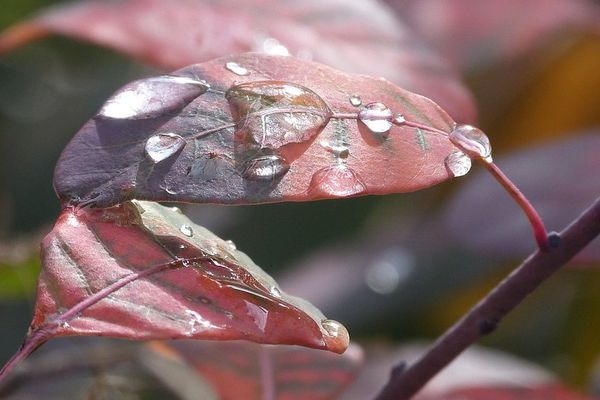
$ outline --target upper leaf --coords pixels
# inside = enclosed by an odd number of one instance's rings
[[[60,199],[74,203],[105,207],[133,198],[166,201],[234,203],[258,203],[284,201],[301,201],[362,195],[413,191],[433,185],[469,170],[446,135],[454,125],[454,121],[431,100],[399,88],[385,80],[344,73],[319,64],[288,57],[244,53],[185,68],[170,75],[139,80],[127,85],[110,98],[97,115],[85,125],[65,149],[56,167],[54,185]]]
[[[433,51],[375,0],[348,1],[330,0],[306,0],[299,2],[276,0],[247,0],[242,2],[233,0],[132,0],[108,1],[96,0],[57,6],[43,12],[31,20],[16,25],[0,35],[0,54],[52,32],[110,47],[137,58],[169,70],[231,54],[252,51],[283,55],[289,54],[322,62],[345,71],[385,77],[401,86],[434,99],[460,121],[473,122],[475,115],[475,107],[472,99],[455,72],[446,65],[446,61]]]
[[[31,334],[44,330],[54,336],[75,335],[97,335],[141,339],[193,338],[210,339],[243,339],[266,343],[296,344],[343,353],[348,344],[347,332],[339,323],[325,319],[319,311],[305,301],[282,293],[272,279],[231,243],[223,241],[202,227],[194,225],[176,209],[167,208],[154,203],[134,202],[103,210],[83,209],[64,209],[51,233],[43,240],[42,251],[43,270],[40,275],[37,299]]]

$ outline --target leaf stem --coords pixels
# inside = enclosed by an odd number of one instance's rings
[[[522,209],[530,222],[537,245],[543,251],[549,251],[550,245],[547,232],[544,223],[534,207],[521,191],[516,186],[501,170],[494,162],[483,159],[479,159],[479,160],[493,177],[498,181]]]
[[[375,400],[396,400],[409,399],[415,394],[434,376],[467,348],[481,337],[492,332],[504,317],[517,306],[542,283],[600,234],[600,197],[592,205],[556,237],[560,239],[553,248],[546,252],[539,250],[533,253],[517,268],[466,314],[433,343],[424,355],[407,369],[392,375],[389,381]]]

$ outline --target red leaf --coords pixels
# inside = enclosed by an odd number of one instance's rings
[[[197,338],[204,339],[243,339],[266,343],[296,344],[343,353],[348,344],[347,332],[338,322],[326,320],[319,311],[304,301],[282,293],[273,280],[240,251],[203,228],[195,225],[177,211],[153,203],[135,202],[104,210],[64,210],[51,233],[45,238],[42,246],[43,270],[40,277],[34,318],[31,327],[32,333],[49,332],[47,336],[88,335],[112,336],[133,339]]]
[[[152,344],[155,350],[170,357],[182,359],[195,369],[203,378],[209,381],[222,400],[246,399],[317,400],[332,399],[354,380],[362,360],[362,352],[355,344],[343,355],[339,355],[292,346],[271,346],[259,345],[247,342],[225,342],[221,343],[209,342],[175,341],[173,342],[156,342]]]
[[[391,13],[372,0],[363,0],[359,2],[342,2],[335,0],[311,0],[302,2],[253,0],[241,2],[230,0],[216,2],[205,0],[123,0],[119,1],[84,1],[51,8],[29,21],[16,25],[0,36],[0,54],[53,32],[107,46],[160,67],[172,69],[230,54],[251,51],[258,51],[273,54],[290,54],[323,62],[345,71],[386,77],[396,84],[435,99],[459,120],[472,123],[476,109],[469,94],[461,84],[455,72],[446,66],[445,62],[395,19]]]
[[[504,159],[500,158],[498,163],[531,201],[544,219],[549,230],[559,230],[571,221],[597,197],[600,186],[600,175],[590,171],[598,171],[600,167],[600,137],[596,131],[588,134],[573,136],[567,139],[516,152]],[[472,178],[452,200],[442,222],[451,232],[452,236],[462,244],[473,251],[507,257],[521,257],[530,253],[534,244],[529,234],[527,224],[518,208],[495,182],[484,172]],[[595,241],[576,256],[579,261],[591,261],[600,260],[600,242]]]
[[[235,203],[259,203],[283,201],[300,201],[419,190],[450,178],[456,165],[457,149],[449,142],[447,134],[455,122],[431,100],[396,87],[385,80],[344,73],[322,65],[289,57],[248,54],[219,59],[185,68],[171,75],[136,81],[124,87],[108,100],[97,116],[85,125],[66,148],[57,164],[54,185],[62,201],[106,207],[131,198],[164,201]]]
[[[425,38],[450,60],[464,69],[485,67],[498,62],[507,62],[557,38],[562,34],[585,31],[599,32],[600,10],[595,4],[586,0],[511,0],[495,1],[461,0],[446,1],[436,0],[386,0],[421,37]]]

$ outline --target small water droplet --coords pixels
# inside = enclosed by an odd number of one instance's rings
[[[359,113],[358,117],[361,122],[366,125],[369,130],[374,133],[386,133],[392,128],[393,113],[387,106],[381,103],[369,103]]]
[[[246,163],[243,175],[246,179],[256,181],[271,181],[284,175],[288,171],[290,166],[283,157],[276,155],[266,155],[264,156],[260,156],[250,160]]]
[[[264,53],[272,55],[289,56],[290,54],[288,49],[276,39],[269,37],[263,41],[262,48]]]
[[[447,167],[454,177],[458,177],[466,175],[470,170],[472,162],[470,157],[469,157],[461,151],[455,150],[446,158],[445,163]]]
[[[472,158],[481,158],[491,163],[491,145],[489,139],[485,133],[479,129],[470,125],[462,124],[457,126],[450,132],[449,137],[450,141],[467,155]]]
[[[362,100],[360,96],[356,95],[352,95],[349,99],[350,104],[353,106],[358,107],[362,105]]]
[[[282,294],[280,289],[278,287],[274,286],[270,288],[270,294],[274,296],[275,297],[280,298]]]
[[[170,208],[172,212],[180,214],[182,214],[182,212],[180,208],[175,206]]]
[[[181,233],[182,233],[186,236],[191,237],[193,236],[193,230],[191,226],[184,224],[182,225],[181,225],[179,229]]]
[[[336,197],[345,197],[359,194],[365,191],[366,187],[358,175],[351,169],[342,164],[330,167],[326,167],[319,170],[312,177],[309,190],[311,195],[327,198]]]
[[[399,113],[397,113],[394,117],[394,122],[397,124],[402,124],[406,122],[406,119],[403,114]]]
[[[233,86],[227,91],[225,96],[229,103],[236,126],[235,139],[243,146],[275,149],[290,143],[299,143],[306,142],[319,133],[331,118],[331,111],[323,99],[310,89],[290,82],[276,81],[258,81]]]
[[[232,240],[226,240],[225,242],[228,246],[230,250],[235,251],[237,248],[235,244]]]
[[[237,63],[232,61],[225,63],[225,68],[230,71],[237,75],[242,76],[246,76],[250,74],[250,72],[245,68],[241,66]]]
[[[153,163],[158,163],[174,155],[180,151],[185,147],[186,143],[185,139],[179,135],[172,133],[160,133],[152,136],[146,141],[145,148],[145,154]]]

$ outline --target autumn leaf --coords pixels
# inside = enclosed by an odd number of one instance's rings
[[[43,269],[40,275],[34,317],[26,343],[55,336],[86,335],[112,336],[133,339],[162,339],[185,338],[231,340],[242,339],[266,343],[296,344],[343,353],[348,344],[348,333],[339,323],[325,319],[321,313],[305,301],[283,293],[272,279],[231,243],[223,241],[202,227],[193,224],[177,210],[146,202],[134,202],[103,210],[79,209],[64,209],[51,233],[44,239],[42,246]]]
[[[465,122],[474,122],[476,112],[473,100],[455,72],[447,66],[445,60],[430,49],[389,11],[373,0],[365,0],[358,2],[341,2],[337,0],[312,0],[299,3],[280,0],[263,1],[257,0],[240,2],[231,0],[212,1],[204,0],[122,0],[118,1],[81,1],[46,9],[30,20],[11,27],[0,36],[0,53],[4,53],[31,41],[50,34],[58,34],[107,46],[156,66],[169,70],[231,54],[251,51],[277,55],[291,55],[322,62],[344,71],[385,77],[396,84],[436,100],[456,118]]]
[[[472,162],[448,141],[448,133],[456,124],[445,112],[429,99],[401,89],[382,79],[344,73],[323,65],[289,57],[247,54],[223,58],[185,68],[172,74],[135,81],[120,90],[108,100],[96,116],[85,125],[66,148],[57,164],[54,185],[61,201],[104,208],[132,198],[157,201],[208,202],[236,204],[310,200],[415,191],[468,172]]]

